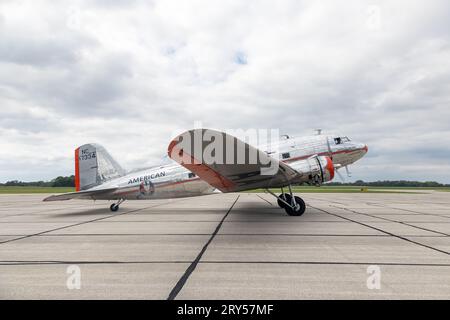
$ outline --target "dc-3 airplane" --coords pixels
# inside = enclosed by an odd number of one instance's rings
[[[369,151],[366,144],[353,142],[347,136],[332,136],[319,134],[307,137],[291,138],[287,136],[273,145],[261,146],[257,148],[226,133],[208,129],[194,129],[185,132],[172,140],[168,147],[168,154],[171,159],[170,163],[129,173],[122,168],[103,147],[97,144],[85,144],[75,150],[75,178],[76,192],[49,196],[43,201],[55,201],[75,199],[106,200],[115,200],[110,209],[114,213],[125,200],[142,200],[198,196],[219,192],[235,192],[261,188],[276,197],[279,206],[292,216],[300,216],[305,212],[306,206],[303,200],[293,194],[291,186],[305,183],[318,186],[333,179],[337,170],[344,168],[362,158]],[[277,195],[272,192],[272,188],[281,188],[281,194]],[[286,186],[289,192],[283,191]]]

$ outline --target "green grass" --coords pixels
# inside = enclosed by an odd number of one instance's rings
[[[436,190],[434,189],[404,188],[395,188],[373,187],[368,187],[346,186],[323,186],[319,187],[309,186],[297,186],[292,188],[292,191],[298,193],[410,193],[408,194],[414,193],[407,191],[424,190]],[[255,193],[266,191],[263,189],[254,189],[256,190],[244,191],[247,192]],[[271,189],[271,191],[277,194],[281,191],[278,187],[274,189]],[[287,192],[288,188],[285,188],[285,192]],[[414,192],[416,194],[418,192]]]
[[[446,187],[438,188],[426,188],[404,187],[368,187],[346,186],[324,186],[320,187],[308,186],[298,186],[293,188],[293,192],[304,193],[413,193],[407,191],[430,191],[432,190],[446,192],[450,192],[450,188]],[[74,192],[75,188],[65,187],[10,187],[0,186],[0,194],[24,194],[47,193],[55,194],[59,193]],[[256,190],[244,191],[247,192],[265,192],[265,189],[254,189]],[[277,188],[278,189],[272,189],[273,192],[278,194],[281,190]],[[362,188],[367,188],[367,191],[361,191]],[[286,192],[287,188],[285,188]]]
[[[0,194],[27,194],[46,193],[50,193],[54,194],[59,193],[74,192],[76,188],[66,187],[36,187],[22,186],[24,187],[18,186],[0,186]]]
[[[407,190],[413,190],[436,191],[450,191],[450,187],[396,187],[392,186],[382,187],[377,187],[371,186],[367,188],[376,190],[377,189],[383,189],[390,190],[388,189]],[[347,186],[332,186],[335,187],[340,188],[347,187]],[[349,186],[351,188],[363,188],[361,187],[353,186]]]

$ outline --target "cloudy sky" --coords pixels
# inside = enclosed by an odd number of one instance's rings
[[[102,143],[125,168],[144,167],[158,162],[174,134],[193,127],[199,121],[205,126],[222,129],[274,128],[291,135],[309,135],[317,128],[346,135],[369,144],[369,154],[352,168],[354,180],[411,179],[450,182],[450,4],[448,0],[355,1],[281,1],[157,0],[153,1],[107,0],[86,1],[0,0],[0,182],[16,179],[27,181],[53,178],[59,175],[73,174],[73,150],[79,145],[89,142]]]

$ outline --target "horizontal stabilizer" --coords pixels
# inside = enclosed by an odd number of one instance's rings
[[[86,198],[90,198],[101,195],[114,192],[118,188],[107,188],[109,189],[88,190],[84,191],[67,193],[49,196],[42,201],[48,202],[51,201],[61,201],[75,199]]]

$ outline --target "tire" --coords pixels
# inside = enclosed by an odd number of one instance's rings
[[[295,196],[295,200],[297,205],[296,208],[286,207],[285,210],[288,215],[293,216],[299,216],[303,215],[306,209],[306,205],[304,201],[300,198],[301,197]]]
[[[113,212],[114,212],[118,211],[119,207],[117,204],[113,204],[110,206],[110,210]]]
[[[278,198],[277,201],[279,207],[284,209],[286,208],[286,204],[281,201]],[[290,194],[285,193],[284,196],[285,201],[289,203],[291,202],[291,198]],[[279,197],[283,197],[283,194],[280,194]]]

